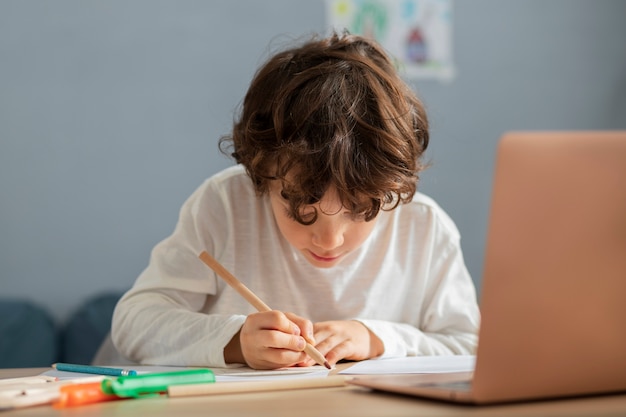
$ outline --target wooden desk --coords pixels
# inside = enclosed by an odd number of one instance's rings
[[[575,399],[482,407],[453,405],[431,401],[375,392],[354,386],[342,388],[327,388],[266,393],[231,394],[227,395],[178,398],[157,398],[116,401],[58,410],[50,406],[39,406],[17,410],[0,412],[0,417],[77,416],[144,416],[157,417],[188,416],[297,417],[326,417],[343,416],[347,417],[456,416],[555,416],[580,417],[626,416],[626,394]],[[44,372],[48,368],[25,368],[21,369],[0,369],[0,378],[36,375]]]

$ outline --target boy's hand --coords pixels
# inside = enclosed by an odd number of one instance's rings
[[[364,325],[360,322],[353,320],[348,321],[331,321],[319,322],[314,325],[314,331],[316,342],[315,347],[324,355],[331,365],[335,365],[339,361],[343,359],[352,360],[363,360],[373,358],[384,354],[384,346],[381,340]],[[297,364],[301,366],[309,366],[315,363],[307,356],[304,362]]]
[[[311,343],[315,343],[313,336],[313,326],[310,321],[291,313],[285,313],[278,311],[271,311],[250,314],[239,332],[226,347],[224,352],[226,363],[237,362],[243,362],[252,368],[259,369],[273,369],[282,367],[293,366],[304,361],[308,356],[303,351],[307,340]]]

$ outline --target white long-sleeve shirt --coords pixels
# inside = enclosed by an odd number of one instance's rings
[[[255,310],[197,257],[205,249],[273,309],[294,313],[315,321],[358,319],[384,342],[384,357],[416,355],[473,354],[476,348],[479,313],[474,286],[464,263],[458,230],[446,213],[429,197],[417,192],[411,203],[402,204],[392,211],[381,211],[371,234],[360,247],[348,255],[336,266],[328,269],[316,268],[283,238],[274,219],[268,196],[258,197],[249,178],[241,166],[234,166],[219,173],[205,181],[182,206],[174,233],[154,247],[148,265],[131,289],[122,297],[114,312],[111,336],[116,347],[123,356],[140,363],[191,366],[226,366],[222,350],[240,328],[245,317]]]

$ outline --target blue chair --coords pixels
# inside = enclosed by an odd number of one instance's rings
[[[123,293],[114,292],[97,295],[88,299],[73,313],[64,327],[61,338],[61,351],[60,360],[64,362],[80,364],[91,364],[100,346],[106,338],[110,330],[113,311],[117,302]]]
[[[2,298],[0,302],[0,368],[47,367],[57,361],[59,349],[59,331],[48,311],[33,302],[22,300]]]

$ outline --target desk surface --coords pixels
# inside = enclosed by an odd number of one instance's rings
[[[217,396],[205,396],[178,398],[157,398],[117,401],[57,410],[50,406],[39,406],[17,410],[0,412],[0,417],[36,416],[143,416],[160,417],[183,416],[227,416],[316,417],[351,416],[358,417],[445,416],[536,416],[597,416],[626,416],[626,394],[550,401],[480,407],[455,405],[377,392],[354,386],[337,388],[326,388],[265,393],[232,394]],[[0,369],[0,378],[38,375],[49,368],[22,368],[18,369]]]

